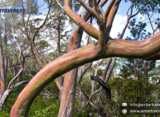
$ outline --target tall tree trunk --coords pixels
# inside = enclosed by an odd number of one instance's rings
[[[8,61],[7,50],[7,33],[6,35],[7,31],[6,28],[7,30],[6,17],[5,19],[5,32],[4,41],[5,47],[6,47],[4,52],[5,56],[4,55],[4,60],[5,72],[4,70],[5,74],[5,78],[7,78],[8,65]]]
[[[17,80],[17,82],[20,82],[23,74],[23,70],[18,77]],[[25,61],[25,57],[23,57],[23,60],[21,62],[22,67],[24,68]]]
[[[3,85],[1,84],[1,95],[3,95],[4,89],[5,91],[5,75],[4,66],[4,62],[3,49],[2,41],[1,34],[1,24],[2,20],[1,19],[1,14],[0,16],[0,65],[1,77],[0,78],[1,78],[3,82],[2,83],[4,83]],[[4,85],[3,91],[2,92],[2,87]]]
[[[145,83],[148,84],[148,70],[147,72],[148,65],[148,61],[145,61],[144,66],[145,67],[144,70],[145,74],[144,72],[145,76]]]
[[[58,117],[71,117],[73,116],[74,106],[75,96],[76,92],[76,88],[77,74],[77,69],[76,69],[74,70],[73,70],[65,74],[65,76],[63,88],[61,97],[61,101],[59,113]]]
[[[96,83],[94,80],[90,83],[92,83],[91,94],[94,92],[95,83]],[[94,76],[97,76],[98,68],[99,67],[95,68],[95,71]]]
[[[76,84],[77,78],[78,68],[75,69],[65,74],[64,78],[64,82],[62,91],[60,107],[58,117],[73,117],[74,108],[74,104],[76,92]],[[75,23],[73,26],[72,34],[72,38],[71,36],[68,48],[68,52],[69,52],[80,47],[81,39],[83,32],[83,31],[79,29],[79,28]],[[84,14],[80,16],[84,19],[87,17],[88,13],[83,7],[81,7],[78,14],[82,14],[82,13]],[[87,3],[90,1],[88,0],[85,2]]]
[[[73,116],[74,106],[75,97],[76,91],[76,87],[77,75],[78,69],[79,68],[75,69],[65,74],[64,79],[63,87],[62,91],[61,100],[60,108],[58,117],[71,117]],[[75,32],[74,30],[73,29],[75,35],[73,37],[74,40],[70,39],[70,43],[68,48],[68,52],[69,52],[80,47],[80,44],[82,35],[82,31]],[[75,27],[77,27],[76,25]]]

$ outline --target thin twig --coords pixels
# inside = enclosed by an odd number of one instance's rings
[[[59,6],[63,9],[63,8],[59,1],[57,0],[56,0]]]

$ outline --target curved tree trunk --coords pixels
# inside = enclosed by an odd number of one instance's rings
[[[22,116],[27,116],[28,111],[31,104],[33,100],[36,96],[43,88],[46,85],[51,81],[57,77],[61,74],[63,74],[71,70],[72,69],[84,64],[88,62],[89,61],[97,60],[98,59],[97,55],[99,51],[94,45],[89,45],[88,48],[85,48],[84,46],[83,50],[80,49],[79,51],[75,50],[68,53],[60,57],[44,67],[44,69],[42,69],[35,77],[37,78],[33,78],[30,82],[26,87],[25,89],[28,89],[29,87],[29,90],[23,90],[21,94],[19,95],[17,99],[18,103],[15,104],[12,108],[11,117],[17,117],[21,115]],[[24,93],[29,96],[23,96],[24,95],[23,92]],[[21,103],[23,99],[23,104]],[[24,97],[26,98],[28,99],[24,99]],[[32,95],[29,94],[31,93]],[[22,99],[21,96],[23,97]],[[53,79],[50,79],[51,78]]]
[[[101,53],[101,48],[100,48],[93,44],[89,45],[86,46],[79,49],[74,50],[60,57],[53,61],[48,64],[36,74],[33,78],[23,90],[18,97],[15,103],[12,108],[11,113],[11,117],[26,116],[27,116],[28,111],[31,104],[34,99],[37,95],[43,88],[45,86],[59,76],[79,66],[92,61],[97,60],[101,58],[105,58],[113,56],[126,57],[142,58],[150,56],[153,54],[157,53],[160,49],[160,33],[158,33],[142,41],[135,41],[135,42],[123,40],[119,39],[110,41],[108,45],[108,47],[104,48],[104,53]]]

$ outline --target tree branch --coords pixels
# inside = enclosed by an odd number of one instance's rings
[[[91,79],[99,83],[105,90],[108,95],[106,95],[110,98],[108,99],[111,99],[111,90],[109,86],[105,84],[105,82],[101,80],[98,76],[91,76]]]
[[[39,29],[38,27],[36,31],[34,34],[32,40],[34,44],[34,42],[35,38],[39,30],[43,27],[47,20],[48,16],[50,12],[50,6],[46,17],[44,21],[40,27],[39,25]]]
[[[115,0],[112,0],[106,10],[104,14],[103,19],[105,22],[106,24],[107,19],[112,7],[113,7]]]
[[[106,77],[106,75],[108,71],[110,65],[112,61],[112,58],[110,58],[106,66],[103,74],[102,81],[104,81]]]
[[[86,94],[82,88],[82,86],[81,82],[84,75],[91,66],[92,64],[91,62],[85,69],[83,72],[83,74],[82,72],[79,78],[79,82],[80,88],[85,97],[89,100],[89,96]],[[91,99],[91,102],[95,105],[93,101]]]
[[[86,105],[82,107],[81,110],[85,108],[86,108],[86,107],[90,102],[91,101],[93,96],[101,90],[99,89],[95,91],[90,95],[88,102],[85,104]],[[96,108],[98,107],[96,106],[95,106]]]
[[[107,33],[109,31],[110,32],[112,25],[114,19],[116,14],[119,7],[119,5],[121,1],[122,0],[116,0],[114,3],[114,4],[111,9],[108,15],[107,19],[107,23],[106,27],[107,29]]]
[[[90,35],[93,36],[93,37],[98,39],[99,31],[85,21],[78,15],[74,12],[72,11],[69,5],[70,0],[65,0],[65,4],[63,8],[67,15],[80,27]]]

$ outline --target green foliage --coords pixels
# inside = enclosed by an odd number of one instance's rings
[[[149,31],[147,34],[146,29],[147,24],[144,22],[137,22],[135,18],[131,19],[133,20],[130,20],[128,28],[130,30],[131,36],[126,38],[128,39],[127,40],[137,41],[138,40],[142,40],[146,38],[151,36],[151,34]]]
[[[82,103],[80,103],[77,99],[75,102],[74,112],[74,116],[72,117],[89,117],[89,113],[93,112],[92,111],[92,110],[91,106],[88,106],[80,111],[80,109],[83,107]]]
[[[102,76],[103,74],[103,69],[99,69],[97,73],[98,76]]]
[[[147,100],[147,103],[151,103],[155,102],[156,95],[155,97],[154,92],[159,90],[159,86],[156,85],[151,83],[147,84],[142,80],[135,80],[131,78],[126,80],[125,80],[121,78],[115,78],[109,82],[110,87],[111,85],[112,96],[112,100],[110,101],[106,101],[105,111],[111,116],[116,116],[121,117],[125,116],[121,113],[122,109],[122,106],[121,106],[124,102],[129,104],[130,103],[146,103]],[[137,109],[140,109],[138,110],[151,109],[159,109],[155,107],[143,107]],[[135,109],[135,107],[127,107],[127,110]],[[133,117],[136,117],[136,114],[133,114]],[[113,110],[115,111],[112,111]]]
[[[46,47],[49,47],[50,45],[47,41],[43,40],[41,40],[37,43],[35,44],[39,47],[36,48],[43,49]]]
[[[59,91],[55,83],[56,82],[51,82],[50,84],[45,87],[43,91],[41,91],[41,93],[37,96],[33,102],[29,111],[29,114],[27,114],[31,117],[54,117],[54,116],[56,117],[58,114],[59,108],[58,108],[60,105],[60,101],[58,97]]]
[[[24,84],[20,86],[12,91],[9,95],[4,105],[4,107],[0,113],[0,117],[9,117],[10,116],[10,112],[11,108],[14,104],[19,94],[25,86],[27,84]],[[9,82],[13,77],[13,73],[11,72],[8,73],[7,82],[6,80],[7,84],[7,86]],[[29,77],[28,77],[24,75],[23,77],[22,75],[22,79],[25,80],[29,80]]]
[[[60,106],[60,101],[58,97],[58,93],[59,91],[55,83],[56,82],[51,82],[50,84],[46,86],[44,90],[40,93],[33,102],[29,111],[29,116],[32,117],[49,117],[53,116],[53,117],[58,115],[58,112],[59,108],[56,108]],[[11,108],[15,102],[17,98],[17,97],[24,87],[26,85],[22,85],[12,91],[10,95],[8,97],[6,101],[3,109],[0,113],[0,117],[8,117],[10,116],[10,112]],[[8,74],[7,81],[6,81],[8,85],[8,83],[13,77],[13,73],[11,72],[9,72]],[[22,76],[22,80],[29,80],[29,77],[24,75]],[[42,94],[47,94],[47,96],[45,95]]]
[[[118,95],[118,98],[117,99],[122,101],[135,102],[142,102],[147,100],[152,102],[155,100],[151,98],[152,96],[151,97],[152,92],[156,89],[156,86],[153,84],[145,84],[143,80],[135,80],[131,78],[131,79],[124,80],[121,78],[115,78],[110,82],[111,83],[109,84],[114,86],[113,94],[115,93],[114,91],[116,91]]]
[[[29,116],[32,117],[55,117],[59,114],[58,113],[59,108],[56,108],[60,106],[60,102],[59,99],[56,98],[55,95],[54,95],[50,97],[43,97],[39,95],[39,97],[38,95],[32,104],[29,112]]]
[[[51,52],[45,57],[52,60],[53,60],[57,58],[58,56],[58,54],[56,50],[55,52]]]
[[[158,85],[157,86],[157,81],[155,73],[156,73],[156,62],[154,61],[147,61],[140,59],[126,59],[119,58],[117,59],[118,64],[116,64],[116,68],[120,69],[120,71],[118,74],[116,78],[114,78],[109,81],[109,85],[111,89],[112,93],[112,100],[106,100],[105,111],[108,115],[113,116],[124,117],[124,114],[122,114],[122,108],[123,110],[122,103],[124,103],[124,102],[129,104],[130,103],[150,103],[159,102],[159,93],[158,93],[160,89]],[[127,110],[144,110],[144,109],[148,110],[159,109],[156,107],[141,107],[137,109],[136,107],[129,107],[131,106],[127,107]],[[133,117],[138,117],[141,115],[133,114],[131,115],[126,115],[126,117],[128,116]],[[153,116],[153,114],[149,113],[148,115],[147,113],[147,117]],[[155,80],[152,79],[155,78]],[[146,70],[147,72],[144,71]],[[136,78],[135,76],[136,74]],[[147,83],[146,81],[147,79]]]
[[[90,94],[91,90],[91,83],[88,82],[90,82],[90,78],[89,80],[90,76],[85,76],[84,78],[83,76],[82,84],[82,88],[86,94]]]
[[[79,9],[81,5],[80,5],[78,0],[73,0],[73,4],[75,12],[77,12]]]

